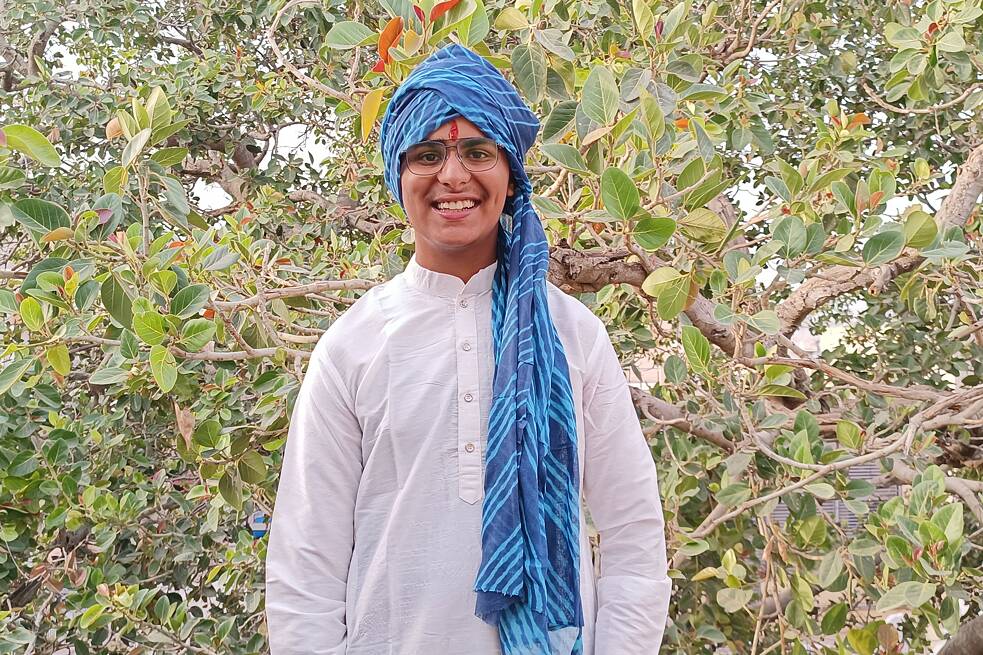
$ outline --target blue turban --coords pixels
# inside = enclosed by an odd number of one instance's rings
[[[402,206],[400,158],[405,151],[451,119],[461,115],[506,150],[515,191],[503,207],[512,222],[500,221],[497,246],[498,264],[493,285],[492,314],[495,368],[486,453],[481,539],[482,556],[474,587],[477,594],[475,615],[498,627],[503,655],[581,655],[583,614],[579,585],[580,557],[580,498],[576,424],[567,359],[548,309],[546,278],[549,250],[543,226],[531,203],[532,186],[522,163],[539,130],[539,121],[512,86],[493,65],[463,46],[448,45],[419,64],[394,94],[380,127],[386,184]]]

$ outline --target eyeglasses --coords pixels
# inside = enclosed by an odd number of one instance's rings
[[[449,141],[431,140],[423,141],[413,145],[403,154],[407,167],[411,173],[422,176],[433,175],[441,171],[448,156],[448,149],[455,148],[460,162],[469,172],[480,172],[489,170],[495,166],[498,160],[500,146],[492,139],[481,137],[475,137]]]

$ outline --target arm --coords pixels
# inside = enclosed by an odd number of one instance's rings
[[[595,642],[597,654],[650,655],[658,652],[666,623],[671,587],[668,577],[663,517],[654,461],[641,429],[623,371],[603,325],[599,324],[600,333],[587,363],[592,375],[585,386],[584,401],[585,437],[584,494],[594,523],[600,534],[600,575],[597,586],[598,603]]]
[[[324,348],[317,348],[312,358],[291,417],[279,485],[270,529],[266,565],[266,609],[271,655],[343,655],[346,651],[346,592],[348,572],[354,545],[354,508],[357,489],[362,471],[360,426],[352,410],[351,398]]]

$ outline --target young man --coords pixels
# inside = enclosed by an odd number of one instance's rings
[[[292,416],[268,547],[266,604],[272,655],[498,655],[651,655],[659,650],[669,599],[663,520],[653,460],[640,428],[623,372],[603,324],[583,304],[545,281],[549,245],[530,200],[531,186],[522,164],[540,124],[505,78],[475,53],[456,45],[439,51],[419,65],[391,99],[380,131],[387,183],[415,230],[416,251],[403,273],[368,292],[332,325],[316,346]],[[600,576],[595,580],[581,498],[600,534]]]

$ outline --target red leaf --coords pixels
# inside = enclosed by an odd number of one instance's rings
[[[105,224],[111,217],[113,213],[111,209],[106,208],[102,208],[96,210],[100,225]]]
[[[423,11],[419,6],[415,5],[413,7],[416,14],[416,15],[421,22],[421,23],[425,21],[425,15]]]
[[[430,16],[430,21],[434,22],[446,13],[460,2],[460,0],[446,0],[435,5],[431,11]]]
[[[391,61],[389,50],[399,39],[402,33],[403,25],[402,17],[398,16],[390,20],[382,32],[379,39],[378,50],[381,60],[387,64]]]
[[[380,73],[384,72],[385,63],[381,58],[371,69],[373,72]]]

